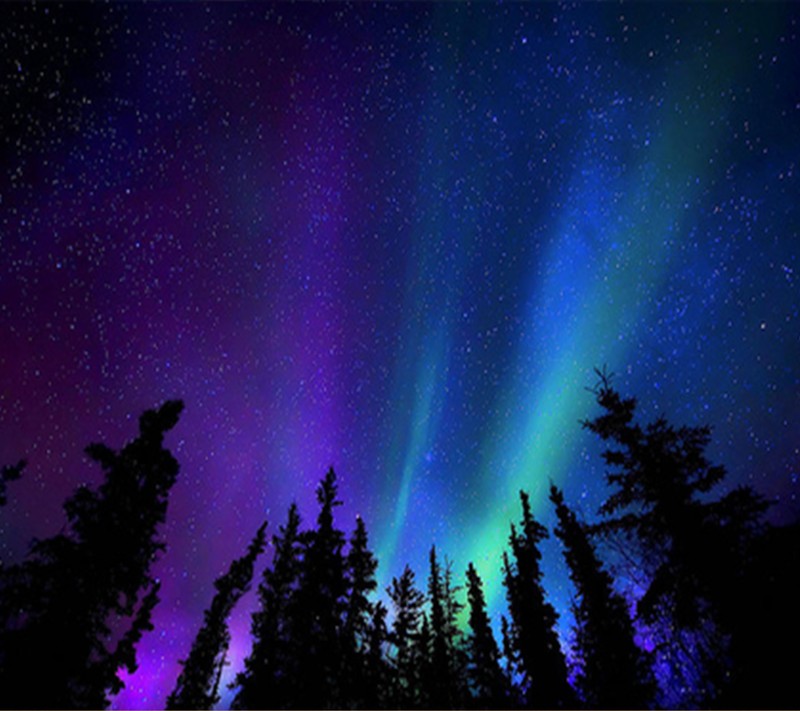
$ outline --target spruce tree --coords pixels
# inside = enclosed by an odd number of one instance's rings
[[[577,598],[574,608],[575,622],[576,654],[580,661],[577,682],[584,703],[591,708],[613,708],[624,709],[647,708],[653,699],[655,686],[648,660],[634,642],[634,631],[625,600],[614,591],[612,577],[602,567],[589,538],[587,531],[564,501],[563,492],[551,485],[550,498],[555,506],[558,522],[555,533],[562,542],[570,576],[575,586]]]
[[[435,708],[455,708],[463,705],[466,698],[466,661],[457,624],[457,617],[463,606],[456,599],[457,590],[452,586],[452,572],[450,564],[446,561],[444,571],[438,560],[435,547],[432,547],[429,556],[428,601],[430,612],[430,624],[429,628],[430,640],[424,667],[423,682],[423,692],[431,706]]]
[[[398,708],[415,708],[419,706],[420,674],[420,659],[418,643],[425,595],[415,585],[415,576],[410,567],[406,565],[400,578],[393,578],[391,585],[387,589],[387,593],[392,603],[394,614],[394,622],[389,638],[394,650],[390,663],[392,681],[391,686],[391,705]],[[427,659],[427,648],[423,655]]]
[[[296,660],[294,656],[294,622],[292,615],[296,608],[293,603],[299,583],[301,562],[300,533],[301,520],[296,503],[292,503],[288,511],[287,522],[271,540],[274,551],[272,563],[264,572],[258,589],[259,609],[252,615],[252,647],[250,655],[246,658],[243,671],[237,675],[236,682],[238,689],[232,706],[239,709],[258,708],[286,708],[292,704],[293,683],[297,676]]]
[[[227,621],[236,604],[249,588],[256,559],[264,550],[266,521],[258,530],[247,551],[246,555],[232,562],[227,572],[214,582],[216,592],[209,609],[204,612],[204,622],[195,639],[187,659],[182,662],[183,668],[175,688],[166,701],[166,709],[211,709],[221,698],[218,692],[218,684],[230,641],[230,635],[227,625]]]
[[[431,635],[430,658],[430,676],[431,684],[429,689],[430,701],[433,707],[441,709],[453,707],[450,697],[452,682],[449,655],[450,642],[446,625],[446,618],[443,579],[441,569],[437,559],[435,547],[432,547],[429,554],[428,601],[430,608],[430,631]]]
[[[547,602],[541,582],[542,576],[540,565],[541,555],[538,544],[547,537],[547,530],[532,517],[528,493],[520,491],[523,513],[520,534],[512,523],[510,541],[514,562],[504,553],[504,582],[511,620],[507,633],[510,656],[520,677],[527,708],[573,708],[577,702],[574,692],[568,682],[566,662],[555,629],[558,616],[551,604]]]
[[[674,427],[661,417],[644,426],[635,422],[636,398],[624,398],[610,385],[610,376],[598,371],[600,380],[593,393],[604,412],[582,425],[609,444],[603,455],[608,468],[605,478],[612,491],[600,510],[607,520],[596,528],[605,535],[619,534],[642,548],[641,567],[650,582],[636,610],[641,619],[655,627],[662,657],[670,660],[674,671],[687,689],[700,689],[699,693],[667,700],[672,703],[709,705],[724,686],[731,672],[726,661],[729,640],[744,613],[735,594],[750,558],[751,545],[760,529],[766,504],[750,487],[742,486],[715,500],[710,497],[727,475],[723,467],[711,464],[704,453],[710,441],[710,427]]]
[[[3,570],[0,582],[0,686],[6,706],[21,708],[102,708],[124,686],[118,675],[120,669],[136,670],[135,648],[143,633],[151,628],[151,613],[158,600],[158,582],[151,576],[150,567],[165,547],[157,533],[166,516],[168,496],[178,474],[178,463],[163,445],[164,434],[175,426],[184,405],[179,401],[171,401],[139,417],[139,436],[118,452],[102,444],[91,444],[85,451],[104,470],[104,480],[96,490],[82,485],[65,503],[68,524],[60,535],[34,542],[26,562]],[[42,683],[30,684],[33,677]]]
[[[316,528],[302,535],[303,553],[300,582],[296,597],[294,651],[298,666],[294,703],[301,708],[325,708],[342,706],[342,681],[340,672],[343,649],[342,640],[342,621],[344,614],[346,589],[345,562],[343,554],[344,534],[334,526],[334,508],[340,505],[335,472],[331,467],[317,489],[317,499],[320,505]]]
[[[459,626],[458,617],[464,607],[457,597],[461,590],[461,586],[454,586],[453,582],[452,563],[445,556],[443,583],[444,619],[445,623],[444,634],[449,663],[449,689],[448,696],[453,707],[460,707],[464,705],[468,697],[467,676],[466,666],[467,660],[465,645]]]
[[[370,709],[385,708],[391,703],[390,676],[390,669],[384,650],[388,640],[388,633],[386,624],[387,608],[379,601],[373,605],[365,656],[365,666],[366,672],[362,689],[361,700],[364,708]]]
[[[346,576],[347,592],[345,605],[342,642],[342,669],[341,676],[343,685],[342,698],[348,707],[362,706],[364,690],[368,684],[370,637],[375,622],[372,617],[373,606],[367,595],[376,589],[375,573],[377,566],[377,561],[368,546],[368,538],[364,522],[360,516],[356,518],[356,527],[350,541],[350,546],[346,560]]]
[[[490,625],[481,579],[471,562],[467,570],[467,590],[469,609],[469,622],[470,632],[467,639],[467,648],[468,660],[467,667],[468,681],[471,698],[471,705],[475,708],[506,708],[509,701],[507,681],[500,664],[500,653]]]
[[[521,687],[515,680],[515,670],[519,665],[519,656],[512,640],[512,628],[508,618],[504,614],[501,617],[501,636],[503,654],[505,662],[505,666],[503,670],[508,683],[509,695],[509,708],[517,708],[523,706],[524,693]],[[507,554],[504,552],[503,556],[504,570],[506,570],[509,566]]]
[[[414,641],[412,649],[414,668],[416,672],[414,692],[413,696],[414,702],[412,708],[429,709],[438,707],[433,703],[434,689],[436,682],[434,677],[432,633],[428,615],[423,611],[418,634]]]

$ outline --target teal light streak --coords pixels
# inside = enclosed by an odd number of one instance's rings
[[[671,265],[688,230],[684,223],[688,205],[697,199],[702,175],[707,174],[716,141],[710,117],[722,113],[712,98],[721,95],[716,84],[703,105],[691,107],[680,117],[674,116],[674,102],[665,102],[669,116],[660,138],[644,154],[635,169],[615,180],[600,160],[590,162],[587,169],[575,172],[576,198],[566,206],[559,234],[547,258],[548,271],[544,279],[534,275],[527,337],[519,346],[517,373],[494,409],[500,415],[488,430],[482,446],[486,453],[478,480],[482,483],[481,504],[474,517],[468,542],[453,538],[448,545],[460,547],[464,561],[472,561],[486,582],[487,601],[496,618],[501,606],[503,591],[499,571],[511,521],[519,519],[518,490],[529,491],[535,515],[541,516],[547,505],[549,481],[562,484],[571,469],[577,468],[582,432],[578,422],[591,412],[592,399],[583,388],[593,382],[591,368],[607,362],[612,370],[624,366],[627,352],[635,347],[637,329],[642,328],[650,307],[669,278]],[[697,79],[694,62],[685,67],[682,81],[676,82],[676,98],[685,95],[680,86]],[[709,71],[712,84],[722,71]]]
[[[462,215],[454,214],[448,203],[462,174],[451,161],[452,134],[441,126],[456,127],[460,103],[449,80],[457,71],[461,40],[446,48],[433,44],[431,50],[443,69],[432,78],[422,76],[432,113],[423,141],[415,202],[422,207],[411,236],[404,301],[405,322],[403,332],[408,335],[401,346],[395,369],[394,403],[405,403],[412,399],[413,405],[399,416],[390,417],[391,445],[384,464],[388,472],[387,490],[394,502],[386,524],[378,532],[376,549],[380,563],[378,572],[379,588],[385,587],[392,576],[399,574],[406,563],[419,557],[433,541],[415,539],[410,530],[414,517],[437,493],[437,484],[420,476],[424,471],[431,478],[430,464],[425,458],[436,442],[442,417],[448,406],[447,380],[450,366],[453,325],[457,318],[464,279],[477,235],[476,225],[464,226]],[[434,23],[460,39],[462,20],[452,25],[450,13],[434,10]],[[403,551],[397,551],[402,540]]]
[[[425,454],[431,448],[443,410],[441,397],[437,398],[437,394],[445,377],[448,359],[446,333],[442,327],[418,364],[414,384],[414,400],[410,423],[411,429],[404,455],[400,480],[390,528],[384,535],[378,550],[378,560],[393,562],[399,541],[408,537],[407,526],[408,511],[417,472],[425,465]]]

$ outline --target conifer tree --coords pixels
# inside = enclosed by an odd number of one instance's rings
[[[416,672],[416,685],[413,696],[415,702],[412,708],[428,709],[437,707],[432,700],[434,693],[433,689],[435,685],[432,647],[433,649],[431,626],[428,615],[423,611],[418,635],[414,641],[413,650],[414,668]]]
[[[515,670],[519,664],[519,656],[512,641],[512,636],[511,625],[506,615],[501,615],[501,633],[502,647],[505,665],[503,670],[508,683],[509,703],[509,708],[515,708],[522,707],[524,695],[521,688],[515,681]],[[504,565],[504,570],[508,568],[509,564],[507,559],[507,555],[504,551],[503,559]]]
[[[0,685],[6,705],[19,708],[104,708],[123,685],[117,673],[124,667],[131,672],[136,669],[135,647],[144,632],[151,628],[151,613],[158,600],[158,584],[149,571],[164,546],[157,531],[165,519],[169,493],[177,477],[178,463],[163,445],[164,434],[175,426],[184,405],[179,401],[171,401],[139,417],[139,436],[118,452],[98,443],[86,448],[88,456],[103,467],[104,481],[96,490],[82,485],[65,503],[68,524],[63,532],[49,539],[34,542],[26,562],[3,570],[0,585]],[[31,685],[32,678],[42,681]]]
[[[567,679],[567,665],[555,630],[558,614],[546,599],[541,583],[542,575],[540,567],[541,554],[538,545],[547,535],[547,530],[533,518],[527,493],[521,490],[520,495],[523,511],[521,534],[512,523],[510,541],[514,564],[504,552],[504,582],[511,620],[507,633],[510,657],[522,679],[522,690],[527,708],[572,708],[578,703]]]
[[[466,667],[467,659],[464,640],[459,627],[458,617],[465,606],[456,598],[461,590],[461,586],[454,586],[453,582],[452,563],[445,556],[443,583],[444,619],[445,623],[444,636],[448,652],[449,670],[449,696],[452,706],[458,708],[465,704],[468,696],[467,677]]]
[[[390,669],[384,652],[384,648],[388,640],[388,633],[386,624],[387,608],[379,601],[373,605],[372,615],[368,635],[368,639],[365,657],[366,672],[363,685],[361,699],[364,708],[371,709],[386,708],[391,700],[389,684]]]
[[[429,702],[435,708],[454,708],[463,705],[466,696],[465,659],[459,631],[457,627],[457,616],[463,606],[455,599],[456,591],[452,584],[452,572],[450,564],[446,561],[444,572],[439,562],[434,545],[431,549],[429,556],[428,600],[430,611],[430,644],[427,657],[425,692]]]
[[[450,642],[447,631],[443,580],[440,566],[437,559],[435,545],[429,553],[428,601],[430,608],[430,631],[431,635],[430,658],[430,676],[431,684],[429,690],[431,704],[438,709],[453,707],[450,697],[450,691],[452,686],[449,653]]]
[[[564,546],[564,556],[578,597],[574,608],[576,629],[577,655],[580,660],[580,671],[576,682],[584,702],[589,708],[647,708],[653,699],[655,687],[648,660],[635,643],[633,626],[624,599],[614,591],[612,577],[602,567],[589,538],[587,531],[564,501],[563,492],[551,485],[550,498],[555,506],[558,520],[555,533]]]
[[[394,610],[394,622],[389,638],[394,648],[394,653],[390,663],[392,681],[391,704],[398,708],[415,708],[419,706],[420,676],[420,655],[417,654],[424,596],[415,584],[415,575],[407,564],[399,578],[393,578],[391,585],[386,589]]]
[[[334,508],[340,505],[335,472],[331,467],[317,489],[317,499],[320,505],[316,528],[302,535],[303,549],[300,583],[296,597],[294,652],[298,667],[297,686],[293,701],[301,708],[342,707],[342,681],[340,675],[342,652],[342,619],[344,614],[346,590],[345,563],[343,554],[344,534],[334,526]]]
[[[204,612],[204,623],[197,635],[187,659],[182,662],[183,670],[179,677],[175,688],[168,698],[166,704],[166,709],[211,709],[221,698],[218,692],[219,679],[230,642],[230,635],[227,625],[227,621],[236,604],[249,588],[256,559],[264,550],[266,521],[258,530],[247,551],[246,555],[232,562],[227,572],[214,582],[216,592],[209,609]]]
[[[476,708],[506,708],[509,698],[506,678],[500,665],[500,653],[490,625],[481,579],[471,562],[467,569],[469,616],[470,633],[467,640],[468,660],[467,668],[469,688],[472,699],[472,706]]]
[[[264,572],[258,591],[260,607],[252,616],[252,651],[245,661],[244,670],[237,675],[236,682],[238,690],[233,703],[234,708],[286,708],[292,704],[293,682],[297,674],[296,661],[294,657],[294,621],[291,616],[295,609],[293,602],[299,584],[301,560],[300,535],[300,517],[296,503],[292,503],[288,511],[287,522],[271,540],[274,550],[272,564]]]
[[[356,520],[356,527],[350,541],[350,546],[346,561],[346,575],[347,593],[345,605],[342,642],[342,670],[343,698],[349,707],[355,707],[361,705],[359,701],[368,682],[370,637],[375,622],[372,617],[373,606],[367,595],[376,589],[375,572],[378,563],[368,546],[368,538],[363,519],[359,516]]]
[[[596,528],[607,535],[619,534],[642,546],[641,564],[650,584],[636,606],[640,618],[660,630],[662,651],[678,660],[671,665],[677,674],[688,677],[687,688],[700,688],[696,677],[703,675],[702,694],[678,699],[671,703],[709,705],[725,684],[730,671],[724,663],[728,637],[733,634],[744,611],[738,609],[736,591],[749,561],[751,546],[761,526],[766,502],[749,487],[741,486],[715,501],[709,496],[727,476],[724,467],[711,464],[704,453],[710,441],[710,427],[674,427],[661,417],[643,427],[635,422],[636,398],[624,398],[610,385],[610,376],[597,370],[600,380],[593,393],[604,412],[582,425],[609,444],[603,455],[608,468],[605,478],[612,491],[600,510],[607,520]]]

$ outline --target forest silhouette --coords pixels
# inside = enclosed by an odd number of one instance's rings
[[[408,565],[380,595],[375,575],[377,564],[363,519],[358,518],[349,537],[336,526],[334,512],[341,503],[333,467],[317,487],[318,514],[312,526],[306,528],[294,503],[271,536],[273,555],[258,583],[249,654],[231,686],[233,708],[405,708],[409,709],[612,708],[797,708],[792,647],[800,629],[795,597],[800,528],[771,526],[765,516],[769,503],[749,485],[722,492],[726,471],[706,458],[711,428],[675,426],[663,418],[639,423],[636,398],[622,396],[601,371],[592,391],[601,413],[581,425],[603,441],[607,495],[593,524],[580,519],[559,488],[551,484],[549,497],[558,522],[552,532],[534,518],[528,492],[519,491],[519,518],[508,530],[507,548],[497,563],[507,605],[494,634],[481,579],[471,562],[462,577],[435,546],[431,548],[426,579],[420,582]],[[0,567],[0,687],[3,708],[106,708],[123,686],[120,673],[136,671],[138,641],[150,631],[160,585],[151,568],[166,548],[160,532],[180,465],[164,445],[164,434],[177,425],[184,403],[171,401],[140,416],[138,436],[118,452],[103,444],[90,444],[85,453],[103,469],[104,479],[96,489],[81,485],[63,504],[68,524],[55,536],[34,542],[23,561]],[[218,705],[230,639],[227,622],[238,601],[252,585],[256,561],[266,548],[269,522],[262,523],[248,547],[214,583],[214,593],[164,708],[203,709]],[[543,584],[540,543],[553,533],[574,586],[572,648],[563,650],[555,627],[559,618]],[[1,469],[0,505],[5,504],[26,465],[24,461]],[[633,578],[640,582],[635,598],[620,581]]]

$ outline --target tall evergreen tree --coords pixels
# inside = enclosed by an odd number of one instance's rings
[[[413,697],[415,701],[413,708],[427,709],[440,708],[433,701],[435,681],[434,677],[433,654],[433,646],[431,624],[427,613],[423,612],[418,634],[413,643],[412,651],[416,676],[416,684]]]
[[[577,650],[580,666],[577,684],[584,702],[589,708],[647,708],[654,698],[655,686],[648,660],[634,642],[634,631],[625,600],[614,591],[612,577],[602,567],[589,538],[587,531],[564,501],[563,492],[551,485],[550,498],[555,507],[559,523],[554,532],[564,545],[564,556],[578,596],[574,607]]]
[[[574,692],[568,682],[566,663],[555,629],[558,616],[551,604],[547,602],[541,582],[542,576],[540,565],[541,555],[538,544],[548,535],[546,529],[533,518],[527,492],[520,491],[523,513],[520,534],[512,523],[510,541],[514,564],[504,552],[504,582],[511,620],[508,630],[508,648],[511,659],[522,678],[522,689],[528,708],[570,708],[578,704]]]
[[[334,526],[334,508],[340,505],[335,472],[331,467],[317,489],[317,498],[320,505],[316,529],[306,532],[302,537],[304,551],[299,589],[296,596],[295,629],[295,656],[298,666],[297,684],[294,701],[300,708],[333,708],[342,706],[342,680],[340,675],[342,654],[342,621],[344,614],[346,589],[345,562],[343,554],[344,534]]]
[[[467,640],[468,660],[467,669],[469,687],[473,708],[506,708],[509,702],[509,691],[506,677],[500,665],[500,653],[490,625],[481,579],[471,562],[467,569],[469,616],[470,633]]]
[[[453,587],[451,566],[446,562],[444,571],[439,563],[434,545],[431,549],[429,556],[428,601],[430,609],[430,647],[428,657],[426,693],[430,704],[435,708],[453,708],[462,706],[466,698],[465,666],[466,662],[457,623],[457,616],[463,606],[455,599],[456,591]]]
[[[82,485],[64,505],[69,523],[63,533],[34,543],[26,562],[3,570],[0,582],[0,685],[6,705],[19,708],[100,708],[109,705],[109,695],[116,693],[124,686],[117,673],[123,667],[132,672],[136,669],[135,648],[142,634],[151,627],[151,612],[158,600],[158,584],[149,571],[152,564],[165,547],[158,537],[158,529],[165,519],[169,493],[177,477],[178,463],[163,445],[164,434],[175,426],[184,405],[179,401],[171,401],[139,417],[139,436],[118,452],[98,443],[86,448],[88,456],[103,467],[104,481],[96,490]],[[42,682],[31,684],[32,677]]]
[[[444,634],[449,660],[449,680],[450,690],[448,695],[454,708],[464,706],[468,697],[467,674],[467,657],[464,639],[459,626],[458,618],[465,605],[457,599],[462,587],[453,585],[452,562],[445,557],[443,583],[444,619],[445,623]]]
[[[431,685],[429,691],[431,704],[437,709],[450,708],[454,705],[449,698],[452,684],[449,655],[450,642],[447,629],[442,572],[437,559],[435,547],[432,547],[429,554],[428,600],[430,608],[430,625],[431,637],[430,660],[430,675]]]
[[[218,692],[220,675],[229,646],[230,638],[227,621],[236,604],[249,588],[256,559],[264,551],[266,521],[258,530],[247,551],[246,555],[232,562],[227,572],[216,580],[214,584],[216,591],[210,607],[204,614],[204,623],[197,635],[187,659],[182,662],[183,670],[178,679],[174,690],[167,699],[166,709],[211,709],[221,698]]]
[[[379,601],[373,607],[371,622],[368,634],[365,663],[366,671],[361,697],[363,707],[369,709],[386,708],[391,702],[390,677],[390,668],[384,650],[388,640],[388,633],[386,624],[387,608]]]
[[[348,707],[362,706],[364,690],[368,684],[369,665],[370,635],[374,631],[372,614],[374,608],[368,596],[377,586],[375,575],[377,561],[368,546],[368,538],[364,522],[359,515],[356,520],[356,527],[350,541],[350,546],[346,561],[346,574],[347,592],[345,605],[342,642],[342,698]]]
[[[391,674],[392,678],[391,705],[398,708],[415,708],[419,706],[420,670],[419,657],[417,653],[424,600],[424,596],[415,583],[415,576],[410,567],[406,565],[400,578],[394,578],[387,592],[394,610],[394,622],[389,638],[394,648],[394,653],[391,659]]]
[[[613,491],[600,509],[608,519],[597,529],[607,534],[620,534],[641,545],[644,552],[641,564],[650,582],[637,607],[640,617],[661,631],[664,651],[680,660],[672,665],[677,674],[688,674],[687,688],[700,688],[698,677],[703,676],[702,694],[671,701],[708,705],[724,685],[730,671],[725,663],[728,637],[734,633],[741,614],[734,591],[739,587],[766,504],[750,487],[740,487],[713,501],[710,496],[726,476],[725,468],[711,464],[704,453],[710,441],[710,427],[674,427],[661,417],[643,427],[634,421],[637,400],[623,397],[610,385],[610,377],[598,371],[600,380],[594,392],[603,413],[583,425],[610,445],[603,453],[608,469],[605,479]]]
[[[504,614],[501,618],[501,632],[502,648],[505,662],[504,673],[509,685],[509,708],[515,708],[522,707],[524,696],[523,690],[515,680],[515,670],[518,666],[519,662],[519,657],[512,639],[512,628],[507,617]],[[510,566],[505,552],[503,556],[504,567],[504,571]]]
[[[295,608],[293,601],[299,584],[301,560],[300,535],[300,517],[296,503],[292,503],[288,511],[287,522],[271,540],[274,550],[272,564],[264,572],[258,591],[260,607],[252,616],[252,651],[246,659],[243,671],[237,675],[236,684],[238,690],[233,703],[234,708],[242,709],[255,708],[285,708],[292,705],[293,682],[297,675],[296,661],[294,655],[294,622],[291,615]]]

